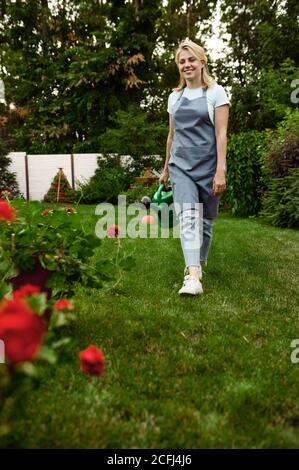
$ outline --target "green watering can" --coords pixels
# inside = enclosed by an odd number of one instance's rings
[[[151,206],[157,213],[160,226],[164,228],[171,228],[179,222],[177,218],[173,206],[170,210],[169,207],[173,202],[173,194],[170,180],[168,180],[168,190],[163,183],[161,184],[156,192],[153,197],[153,200]]]

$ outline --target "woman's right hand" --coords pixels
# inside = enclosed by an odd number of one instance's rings
[[[164,169],[161,176],[160,176],[159,180],[159,184],[165,183],[164,184],[165,188],[168,189],[168,185],[169,173],[168,169],[165,169],[164,167]]]

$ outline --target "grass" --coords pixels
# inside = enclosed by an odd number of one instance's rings
[[[221,214],[214,224],[214,239],[203,281],[204,295],[193,298],[180,298],[177,293],[183,278],[183,260],[179,239],[148,239],[124,240],[124,245],[135,248],[136,268],[126,274],[121,282],[107,294],[103,289],[92,293],[79,287],[75,299],[77,319],[68,332],[73,338],[72,349],[55,368],[44,368],[41,386],[32,392],[16,424],[18,440],[24,448],[280,448],[299,447],[299,402],[298,389],[299,365],[291,362],[291,340],[299,338],[298,297],[298,232],[269,227],[257,219],[240,219]],[[99,345],[106,357],[106,371],[102,378],[85,376],[79,369],[77,354],[90,344]],[[81,206],[82,220],[93,230],[97,219],[93,207]],[[113,239],[106,239],[97,257],[107,257],[115,247]]]

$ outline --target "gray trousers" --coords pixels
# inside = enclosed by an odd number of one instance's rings
[[[193,266],[199,266],[207,261],[209,249],[212,241],[213,219],[205,217],[201,217],[200,212],[194,209],[191,209],[180,212],[179,216],[180,226],[180,238],[186,267]]]

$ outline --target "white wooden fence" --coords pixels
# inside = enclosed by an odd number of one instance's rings
[[[16,178],[19,186],[20,192],[24,195],[27,200],[42,200],[50,187],[52,180],[60,168],[62,168],[72,188],[75,189],[78,187],[78,183],[88,179],[93,175],[97,167],[97,160],[98,154],[75,154],[29,155],[24,152],[11,152],[9,156],[11,160],[10,170],[16,174]]]

